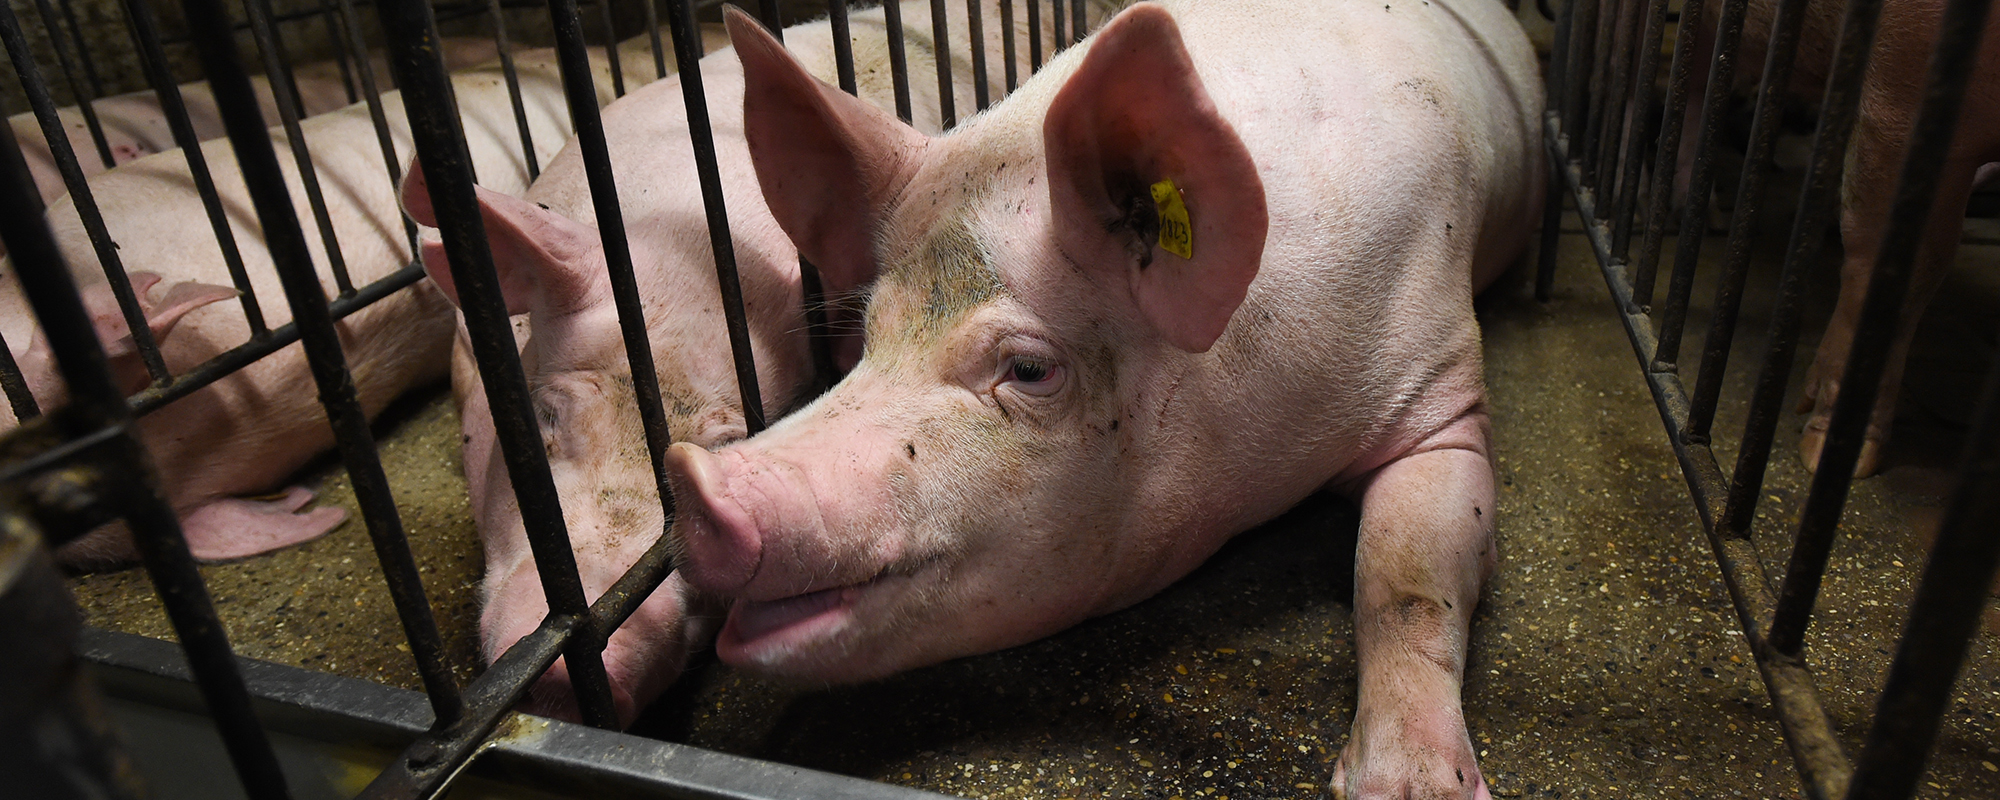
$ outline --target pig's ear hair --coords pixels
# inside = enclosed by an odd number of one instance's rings
[[[596,229],[526,200],[475,186],[476,199],[509,315],[538,311],[561,314],[590,305],[606,290],[601,239]],[[437,220],[420,163],[412,160],[401,190],[404,212],[421,226],[436,227]],[[453,304],[460,303],[454,277],[447,259],[443,242],[436,239],[420,239],[420,258],[427,274]]]
[[[744,121],[746,138],[763,194],[773,216],[806,258],[819,269],[829,293],[854,290],[875,278],[874,236],[877,224],[912,177],[929,138],[890,114],[823,83],[805,71],[754,19],[734,8],[725,9],[726,24],[745,73]]]
[[[1268,223],[1264,189],[1248,150],[1208,96],[1169,14],[1151,3],[1131,7],[1096,34],[1080,65],[1052,100],[1043,126],[1051,202],[1058,238],[1067,253],[1115,285],[1128,284],[1141,315],[1173,345],[1190,352],[1204,352],[1220,337],[1259,269]],[[1169,180],[1179,189],[1191,231],[1191,257],[1185,258],[1158,245],[1161,226],[1169,224],[1154,200],[1152,185]]]

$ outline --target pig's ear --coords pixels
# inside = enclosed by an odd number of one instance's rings
[[[107,362],[116,383],[127,393],[143,388],[150,380],[139,355],[136,341],[108,284],[95,284],[79,290],[86,308],[90,311],[94,328],[106,352]],[[158,274],[142,271],[129,274],[129,280],[154,341],[162,344],[188,313],[207,305],[237,297],[240,293],[232,288],[189,281],[174,284],[158,300],[152,297],[152,289],[162,280]],[[38,328],[30,351],[46,355],[47,347]]]
[[[1170,16],[1155,5],[1143,4],[1130,8],[1097,34],[1081,64],[1052,101],[1044,124],[1051,203],[1058,235],[1065,251],[1116,284],[1128,282],[1141,315],[1170,342],[1185,351],[1204,352],[1220,337],[1259,269],[1268,222],[1263,186],[1247,149],[1207,95]],[[1165,246],[1179,224],[1191,234],[1175,242],[1185,255]],[[1155,202],[1156,191],[1169,202]]]
[[[594,302],[608,288],[600,237],[596,229],[528,201],[475,186],[475,193],[501,288],[510,315],[538,311],[560,314],[580,309]],[[436,227],[437,220],[420,163],[412,160],[401,191],[405,214],[422,226]],[[420,258],[428,275],[451,302],[459,304],[458,294],[442,240],[420,239]]]
[[[726,24],[745,73],[744,125],[746,138],[765,199],[778,223],[808,260],[819,268],[829,294],[853,290],[875,278],[874,236],[877,223],[912,177],[929,138],[890,114],[823,83],[805,71],[761,25],[738,9],[725,11]]]

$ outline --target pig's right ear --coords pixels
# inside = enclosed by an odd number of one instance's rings
[[[1269,218],[1262,183],[1248,150],[1208,96],[1169,13],[1144,2],[1129,8],[1095,35],[1082,62],[1051,101],[1043,127],[1052,213],[1063,250],[1112,287],[1127,286],[1141,317],[1174,346],[1190,352],[1206,351],[1222,335],[1260,267]]]
[[[532,311],[561,314],[592,305],[608,290],[601,239],[596,229],[528,201],[475,186],[477,201],[502,292],[511,316]],[[401,191],[405,214],[422,226],[437,227],[437,220],[420,163],[412,160]],[[460,302],[442,240],[420,239],[421,260],[429,277],[454,305]]]
[[[829,292],[851,291],[874,279],[877,268],[873,246],[876,226],[913,175],[929,138],[888,113],[824,83],[807,73],[757,21],[731,6],[725,10],[726,25],[745,72],[744,124],[746,137],[763,195],[777,222],[805,257],[819,269]]]

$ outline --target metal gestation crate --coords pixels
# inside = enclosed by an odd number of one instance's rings
[[[4,344],[0,344],[0,385],[23,425],[0,445],[0,519],[5,529],[0,605],[8,609],[7,642],[33,642],[40,657],[20,660],[12,687],[51,687],[47,693],[5,691],[8,718],[46,721],[5,735],[28,737],[0,758],[33,797],[138,796],[131,763],[110,742],[100,697],[79,678],[79,655],[116,697],[145,696],[173,736],[212,736],[180,717],[208,716],[236,775],[177,776],[259,799],[292,796],[282,766],[302,738],[365,744],[399,753],[362,793],[367,797],[432,797],[485,775],[533,786],[663,797],[916,797],[927,793],[618,734],[601,653],[607,637],[672,569],[665,537],[607,593],[587,605],[474,198],[469,156],[439,52],[439,19],[483,16],[504,58],[509,49],[505,10],[536,6],[513,0],[438,6],[420,0],[375,0],[372,4],[448,247],[466,322],[552,614],[467,686],[456,682],[334,323],[422,279],[418,263],[359,287],[336,268],[329,300],[313,258],[239,53],[238,31],[249,29],[299,161],[306,160],[285,37],[330,36],[352,99],[368,103],[394,186],[402,179],[383,116],[382,77],[371,73],[359,0],[338,0],[279,14],[269,0],[244,2],[242,23],[221,0],[186,0],[184,37],[167,37],[147,0],[123,2],[131,44],[183,150],[200,152],[165,49],[176,40],[192,46],[211,85],[261,225],[270,252],[295,321],[275,328],[263,325],[255,290],[239,266],[233,275],[254,332],[247,343],[175,375],[162,358],[78,162],[111,154],[89,101],[105,95],[69,1],[36,0],[40,19],[25,26],[10,7],[0,8],[0,34],[91,237],[150,379],[147,388],[129,398],[113,383],[89,316],[42,217],[42,205],[10,133],[0,147],[0,232],[71,398],[43,413]],[[144,416],[294,342],[302,342],[425,692],[420,693],[236,657],[178,525],[129,426]],[[577,141],[584,157],[655,473],[669,441],[615,190],[577,0],[551,0],[546,5]],[[79,627],[46,551],[114,519],[126,522],[180,644]],[[640,3],[658,73],[673,53],[693,129],[704,197],[750,431],[764,426],[708,131],[693,0]],[[583,716],[593,727],[562,726],[532,736],[502,725],[528,688],[558,657],[566,657]],[[1080,40],[1086,24],[1081,1],[1001,0],[1008,52],[1013,54],[1013,13],[1025,14],[1030,31],[1019,79],[1041,66],[1045,23],[1060,44]],[[50,89],[57,80],[82,107],[98,154],[73,152]],[[903,117],[909,119],[908,76],[895,3],[886,34]],[[827,3],[845,89],[855,91],[844,0]],[[205,164],[190,165],[218,233],[228,227]],[[317,178],[301,169],[329,253],[340,250],[325,229]],[[945,127],[952,126],[950,59],[937,59]],[[56,57],[53,73],[36,61],[29,34],[39,28]],[[932,1],[932,34],[945,41],[946,0]],[[766,25],[780,27],[780,5],[768,0],[759,9]],[[597,3],[608,31],[622,4]],[[519,90],[509,82],[527,153]],[[668,52],[658,34],[663,14],[674,47]],[[985,60],[973,58],[976,81],[986,83]],[[659,490],[671,519],[671,492]]]
[[[1892,338],[1910,284],[1912,264],[1981,44],[1989,2],[1954,0],[1945,6],[1922,92],[1923,104],[1908,138],[1908,151],[1817,471],[1796,512],[1783,576],[1768,575],[1752,532],[1799,335],[1802,288],[1838,209],[1841,173],[1857,118],[1861,82],[1885,3],[1875,0],[1847,1],[1790,234],[1744,429],[1733,443],[1713,423],[1739,317],[1759,206],[1784,202],[1765,193],[1806,3],[1776,3],[1765,64],[1739,63],[1748,1],[1673,3],[1678,15],[1670,59],[1663,45],[1672,16],[1667,0],[1604,3],[1580,0],[1560,9],[1548,74],[1546,134],[1551,170],[1537,293],[1547,299],[1565,202],[1574,206],[1653,398],[1796,765],[1805,796],[1813,798],[1905,798],[1916,791],[2000,558],[2000,365],[1987,375],[1951,496],[1859,754],[1848,755],[1806,665],[1807,636]],[[1736,201],[1701,354],[1691,365],[1681,353],[1730,101],[1731,70],[1762,69]],[[1665,294],[1655,294],[1666,231],[1673,216],[1680,224]],[[1713,60],[1695,63],[1704,28],[1715,31]],[[1705,97],[1690,97],[1690,74],[1709,73]],[[1676,166],[1687,176],[1685,202],[1674,208]],[[1701,111],[1698,129],[1682,130],[1691,102]],[[1680,165],[1684,137],[1695,137],[1692,165]],[[1718,445],[1737,454],[1730,470],[1718,462]]]

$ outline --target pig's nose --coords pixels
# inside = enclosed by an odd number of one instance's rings
[[[675,500],[676,516],[672,530],[680,548],[680,571],[691,584],[706,592],[727,596],[744,588],[755,575],[762,553],[761,534],[745,509],[729,495],[724,465],[711,452],[686,442],[673,444],[667,452],[668,476]]]

